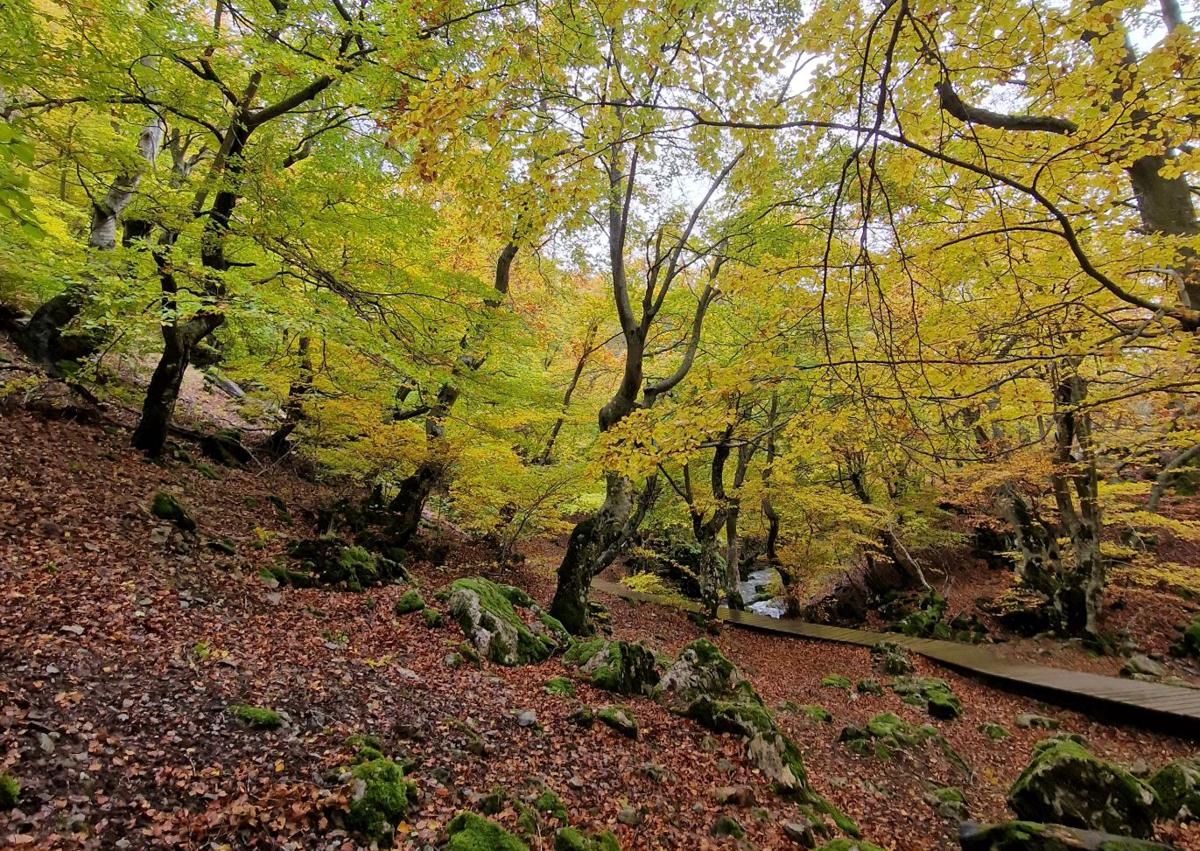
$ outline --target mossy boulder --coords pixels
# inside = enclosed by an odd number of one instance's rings
[[[370,586],[406,578],[407,574],[402,565],[368,550],[361,546],[348,544],[339,538],[324,537],[294,541],[289,549],[289,555],[301,562],[301,566],[319,583],[358,592]]]
[[[871,652],[873,662],[881,673],[891,676],[899,676],[911,674],[914,669],[912,662],[906,650],[894,642],[888,641],[880,641],[873,646]]]
[[[917,599],[913,610],[902,618],[886,627],[886,631],[895,632],[914,637],[944,639],[952,638],[952,630],[943,620],[947,606],[947,600],[936,592],[931,590]]]
[[[431,629],[438,628],[443,625],[444,619],[441,612],[434,608],[426,606],[422,611],[424,622],[427,627]]]
[[[908,703],[924,707],[932,717],[947,720],[957,718],[962,712],[961,702],[943,679],[930,677],[896,677],[892,683],[892,689]]]
[[[455,816],[447,826],[448,841],[443,851],[529,851],[529,846],[522,840],[505,830],[502,826],[491,820],[469,812],[462,812]]]
[[[457,623],[470,643],[481,656],[501,665],[513,666],[543,661],[570,644],[570,637],[558,621],[543,612],[523,590],[479,577],[456,579],[448,588],[447,599],[450,615]],[[518,614],[518,610],[527,612],[527,619]]]
[[[275,711],[269,708],[246,704],[234,704],[228,707],[229,714],[251,727],[258,729],[272,729],[280,727],[283,722],[282,717]]]
[[[173,523],[181,530],[187,532],[195,531],[196,523],[178,499],[168,492],[160,491],[154,495],[151,505],[151,513],[156,517]]]
[[[660,680],[661,672],[654,653],[640,642],[611,641],[598,638],[576,644],[565,654],[564,661],[578,667],[579,672],[593,686],[622,695],[650,695]]]
[[[713,835],[718,836],[732,837],[737,839],[741,839],[745,837],[745,830],[736,818],[727,814],[719,816],[713,826],[712,831]]]
[[[885,851],[882,848],[872,843],[859,839],[854,839],[838,838],[825,843],[817,847],[814,851]]]
[[[998,724],[990,722],[986,722],[978,726],[979,731],[994,741],[1004,740],[1010,736],[1009,732],[1002,726]]]
[[[1032,760],[1009,790],[1008,802],[1020,819],[1038,822],[1048,822],[1142,838],[1152,837],[1156,795],[1150,788],[1120,766],[1098,758],[1078,742],[1068,739],[1055,739],[1036,748]]]
[[[545,787],[535,798],[532,803],[533,808],[539,813],[566,823],[568,819],[568,813],[565,805],[560,796],[551,789]]]
[[[350,827],[360,831],[369,838],[381,844],[389,843],[396,825],[407,813],[416,787],[405,778],[402,766],[387,758],[379,757],[358,763],[350,771],[352,787],[347,822]]]
[[[968,807],[966,799],[962,791],[954,787],[942,787],[932,790],[925,798],[941,817],[956,821],[961,821],[965,819],[968,813]]]
[[[962,851],[1170,851],[1171,846],[1149,841],[1090,830],[1084,830],[1060,825],[1018,820],[992,824],[965,823],[960,827],[959,838]]]
[[[1155,791],[1158,816],[1166,819],[1195,820],[1200,819],[1200,759],[1178,759],[1164,765],[1149,779],[1149,785]]]
[[[5,810],[10,809],[16,806],[20,797],[21,787],[18,781],[11,775],[7,773],[0,773],[0,810]]]
[[[562,829],[556,834],[554,844],[554,851],[621,851],[620,845],[615,836],[609,830],[588,835],[573,827],[567,827]]]
[[[410,589],[403,594],[394,604],[394,611],[397,616],[402,616],[425,609],[426,604],[420,592],[415,589]]]
[[[1182,629],[1182,636],[1177,648],[1181,655],[1185,655],[1200,660],[1200,613],[1197,613],[1190,622],[1184,625]]]
[[[839,736],[839,741],[843,743],[848,750],[861,756],[874,755],[885,760],[897,751],[914,746],[930,738],[937,736],[937,731],[931,727],[914,725],[893,713],[881,713],[874,716],[862,727],[850,725],[843,728]]]
[[[635,716],[628,708],[620,706],[606,706],[597,711],[595,717],[603,723],[628,738],[635,739],[639,738],[639,731]]]

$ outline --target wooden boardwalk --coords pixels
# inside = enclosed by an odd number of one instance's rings
[[[822,625],[787,619],[778,619],[721,607],[719,618],[741,627],[782,635],[852,644],[869,647],[880,641],[889,641],[955,669],[983,677],[1011,691],[1026,694],[1104,719],[1129,720],[1163,733],[1200,739],[1200,690],[1100,675],[1004,659],[986,646]],[[637,602],[662,603],[660,599],[598,578],[592,585],[597,590]],[[683,608],[698,610],[698,604],[686,603]]]

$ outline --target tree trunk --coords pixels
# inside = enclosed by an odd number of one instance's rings
[[[266,442],[267,450],[281,456],[287,448],[287,441],[304,416],[303,401],[312,388],[313,368],[309,350],[310,344],[308,336],[301,336],[298,341],[299,370],[297,379],[290,383],[288,397],[284,410],[285,420]]]
[[[536,463],[542,465],[548,465],[552,462],[554,445],[565,420],[567,411],[573,394],[579,382],[588,358],[593,350],[594,339],[598,329],[598,322],[593,321],[589,326],[583,343],[583,347],[571,379],[565,392],[562,400],[560,413],[553,425],[545,446]]]
[[[140,419],[132,439],[133,446],[151,457],[159,457],[162,453],[183,378],[190,361],[191,353],[196,344],[222,323],[224,317],[216,313],[196,316],[181,325],[162,325],[164,349],[147,389]]]

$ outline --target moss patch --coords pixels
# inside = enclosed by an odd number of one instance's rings
[[[660,673],[654,653],[647,647],[639,642],[611,641],[595,639],[575,646],[564,656],[564,661],[578,666],[580,673],[593,685],[604,690],[624,695],[650,694],[660,678]]]
[[[432,629],[442,627],[444,619],[440,611],[431,607],[426,606],[423,610],[423,618],[426,626]]]
[[[348,824],[373,840],[383,843],[389,841],[396,825],[407,813],[410,805],[409,800],[416,788],[404,776],[402,767],[391,759],[375,758],[358,764],[351,771],[353,782],[352,799],[349,806]]]
[[[1163,766],[1149,779],[1149,784],[1155,793],[1157,811],[1160,817],[1168,819],[1184,818],[1189,819],[1200,819],[1200,759],[1177,759]]]
[[[965,827],[960,835],[962,851],[1069,851],[1082,848],[1094,848],[1098,851],[1169,851],[1170,846],[1126,837],[1109,836],[1090,833],[1082,837],[1077,830],[1057,824],[1045,824],[1027,821],[1010,821],[999,823]]]
[[[600,721],[628,738],[636,739],[640,736],[635,716],[628,708],[620,706],[606,706],[597,711],[595,717]]]
[[[154,495],[151,506],[151,512],[155,517],[172,522],[183,531],[195,531],[196,523],[176,497],[164,491],[159,491]]]
[[[564,696],[575,696],[575,685],[571,680],[565,677],[558,676],[547,680],[544,686],[544,691],[549,694]]]
[[[445,851],[529,851],[529,846],[495,822],[469,812],[463,812],[454,817],[447,826],[449,841],[444,847]]]
[[[847,677],[837,674],[829,674],[822,678],[821,683],[822,687],[828,687],[841,689],[845,691],[850,691],[852,686],[851,682]]]
[[[420,593],[414,589],[410,589],[403,594],[394,604],[394,611],[396,615],[401,616],[406,615],[423,609],[427,606]]]
[[[11,775],[7,773],[0,773],[0,810],[10,809],[16,806],[20,797],[21,787],[18,781]]]
[[[979,731],[983,733],[990,739],[997,741],[1005,739],[1010,736],[1009,732],[1002,726],[995,723],[987,722],[979,726]]]
[[[857,839],[851,839],[839,838],[826,843],[818,847],[815,851],[883,851],[885,850],[872,843]]]
[[[593,834],[589,836],[572,827],[565,827],[556,834],[554,844],[554,851],[621,851],[619,843],[614,835],[608,831]]]
[[[947,720],[957,718],[962,712],[962,703],[943,679],[930,677],[896,677],[892,683],[892,690],[907,702],[924,707],[932,717]]]
[[[280,727],[283,722],[281,716],[275,711],[269,708],[246,704],[234,704],[228,707],[229,713],[239,720],[254,728],[261,729],[272,729]]]
[[[803,715],[809,720],[815,722],[828,723],[832,723],[833,717],[831,713],[822,706],[810,704],[799,707],[798,712]]]

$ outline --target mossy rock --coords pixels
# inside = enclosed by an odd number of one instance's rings
[[[565,824],[568,820],[568,813],[565,805],[560,796],[551,789],[546,788],[533,800],[532,805],[537,812],[558,820]]]
[[[469,812],[462,812],[455,816],[447,826],[448,841],[443,851],[529,851],[529,846],[522,840],[505,830],[502,826],[491,820]]]
[[[963,793],[955,787],[941,787],[930,792],[927,799],[941,817],[959,822],[963,821],[968,813],[967,802]]]
[[[543,688],[546,693],[561,696],[575,696],[575,685],[569,678],[557,676],[546,681]]]
[[[425,609],[426,605],[425,601],[420,593],[415,589],[410,589],[403,594],[394,604],[394,611],[397,616],[401,616]]]
[[[873,696],[881,696],[883,693],[883,686],[877,681],[873,679],[865,679],[857,682],[854,688],[858,693]]]
[[[415,785],[404,778],[403,768],[397,763],[387,758],[380,757],[359,763],[351,769],[353,784],[347,822],[350,827],[360,831],[371,839],[382,844],[390,842],[395,826],[408,812],[411,798],[415,791]]]
[[[886,627],[886,631],[899,633],[913,637],[947,639],[952,638],[952,631],[948,624],[942,622],[947,606],[947,600],[935,591],[931,590],[917,599],[915,609],[896,622]]]
[[[160,491],[154,494],[151,506],[151,513],[156,517],[173,523],[181,530],[187,532],[195,531],[197,524],[176,497],[164,491]]]
[[[289,549],[289,555],[298,560],[322,584],[359,592],[371,586],[407,577],[406,571],[399,563],[378,555],[358,545],[351,545],[337,538],[327,537],[294,541]]]
[[[1198,612],[1190,622],[1183,627],[1183,634],[1178,646],[1181,655],[1185,655],[1200,660],[1200,614]]]
[[[269,708],[246,704],[233,704],[228,707],[229,713],[239,720],[256,729],[275,729],[282,725],[283,719],[277,712]]]
[[[719,816],[713,826],[712,831],[713,835],[729,837],[740,839],[745,838],[745,830],[736,818],[727,814]]]
[[[962,703],[943,679],[931,677],[898,677],[891,682],[893,691],[904,698],[906,702],[924,706],[932,717],[947,720],[957,718],[962,712]]]
[[[964,823],[960,828],[959,840],[963,851],[1170,851],[1171,846],[1153,842],[1089,830],[1082,830],[1057,824],[1046,824],[1028,821],[1015,820],[993,824]]]
[[[450,613],[478,653],[485,658],[502,665],[513,666],[543,661],[570,644],[570,637],[558,621],[541,611],[526,593],[515,587],[501,584],[479,577],[457,579],[449,586],[447,599]],[[532,613],[531,621],[528,625],[517,613],[518,607]]]
[[[636,718],[628,708],[620,706],[605,706],[596,712],[595,717],[603,723],[630,739],[636,739],[640,736]]]
[[[1010,736],[1009,732],[1003,726],[991,722],[987,722],[979,725],[978,729],[991,740],[996,741],[1004,740]]]
[[[607,831],[586,835],[574,827],[567,827],[558,831],[555,837],[554,846],[554,851],[621,851],[620,845],[616,838],[611,832]]]
[[[1008,792],[1008,803],[1020,819],[1061,824],[1140,838],[1152,837],[1155,808],[1155,796],[1153,790],[1121,767],[1098,758],[1077,742],[1067,739],[1059,739],[1046,746],[1035,749],[1035,755]]]
[[[1157,812],[1160,817],[1172,820],[1200,820],[1200,759],[1177,759],[1161,767],[1149,780],[1149,785],[1155,791]]]
[[[384,757],[382,742],[375,736],[364,734],[355,734],[347,737],[344,743],[347,747],[354,749],[355,753],[352,762],[356,764]]]
[[[639,642],[611,641],[603,639],[593,639],[573,646],[563,658],[566,663],[578,666],[579,672],[595,687],[622,695],[650,695],[659,681],[661,674],[654,652]]]
[[[880,641],[873,646],[871,652],[874,663],[881,673],[892,676],[901,676],[913,673],[914,667],[906,650],[894,642],[888,641]]]
[[[852,683],[850,679],[840,674],[830,674],[823,677],[820,684],[824,687],[837,688],[846,691],[851,691]]]
[[[4,810],[11,809],[17,805],[20,795],[21,787],[16,778],[7,773],[0,773],[0,810]]]

